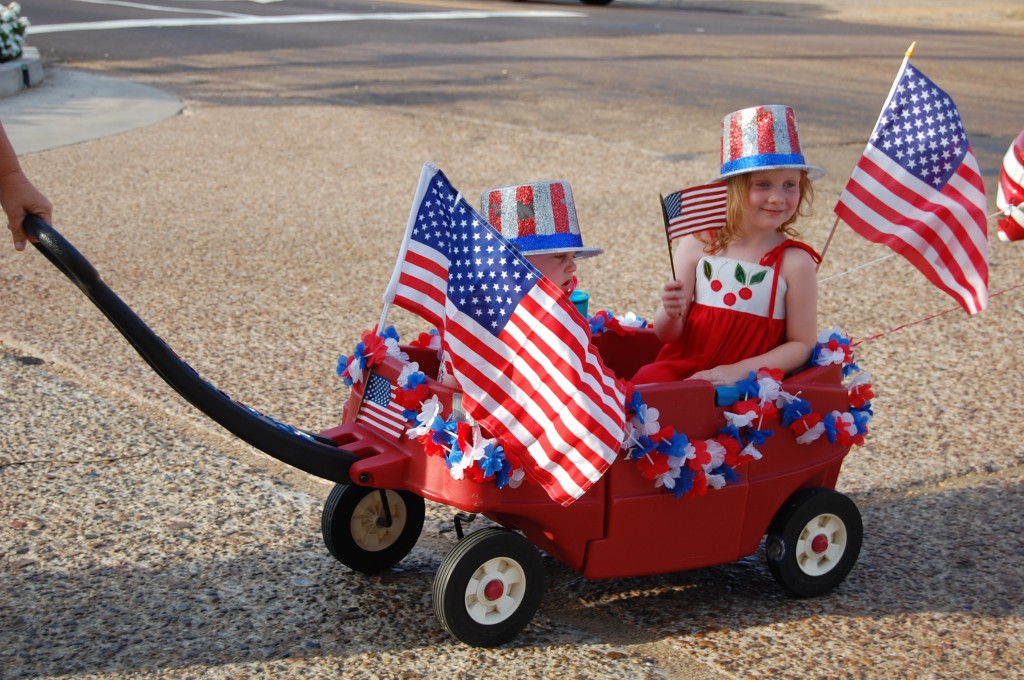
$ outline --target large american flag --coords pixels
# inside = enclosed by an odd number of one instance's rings
[[[982,178],[953,99],[909,63],[906,59],[868,144],[835,208],[835,213],[866,239],[887,245],[917,267],[930,282],[953,297],[971,315],[986,308],[988,295],[987,232],[986,202]]]
[[[407,421],[403,413],[403,408],[397,401],[397,388],[389,379],[382,375],[372,372],[364,387],[362,400],[356,418],[356,422],[361,422],[383,434],[395,439],[399,438],[404,432],[407,426]]]
[[[598,481],[619,453],[624,432],[624,386],[603,364],[591,342],[588,323],[560,289],[544,277],[460,196],[436,165],[425,164],[398,263],[386,299],[427,319],[442,329],[453,372],[463,392],[466,412],[522,461],[528,473],[559,503],[567,506]]]
[[[726,223],[727,189],[727,182],[721,181],[688,188],[669,194],[661,199],[668,237],[670,241],[685,235],[724,227]]]

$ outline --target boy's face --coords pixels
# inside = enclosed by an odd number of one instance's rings
[[[575,261],[575,253],[558,253],[535,255],[527,255],[527,259],[546,277],[562,290],[567,293],[571,292],[573,286],[574,274],[577,268]]]

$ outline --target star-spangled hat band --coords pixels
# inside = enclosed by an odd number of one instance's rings
[[[483,213],[494,228],[510,241],[525,255],[534,255],[573,252],[579,258],[591,257],[604,252],[600,248],[584,246],[578,223],[570,185],[564,181],[543,181],[496,188],[483,193],[481,201]]]
[[[791,107],[783,105],[766,105],[743,109],[729,114],[722,119],[721,157],[720,175],[709,181],[718,181],[741,174],[764,170],[787,169],[806,170],[813,181],[826,175],[824,169],[818,166],[807,164],[801,150],[795,113]]]

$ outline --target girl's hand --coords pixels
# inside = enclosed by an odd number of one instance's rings
[[[690,379],[695,379],[706,380],[717,386],[725,386],[732,385],[747,377],[749,372],[734,364],[729,365],[722,365],[698,372],[692,375]]]
[[[671,318],[681,318],[685,311],[689,296],[686,293],[684,283],[674,279],[667,281],[663,288],[662,297],[662,307],[666,315]]]

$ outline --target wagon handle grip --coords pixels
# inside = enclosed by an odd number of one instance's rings
[[[359,457],[338,446],[330,439],[286,425],[237,402],[201,377],[189,364],[184,361],[107,286],[91,263],[51,225],[34,215],[26,215],[24,222],[25,231],[34,238],[33,245],[92,301],[158,375],[187,401],[237,437],[282,462],[322,478],[341,483],[349,483],[348,469]]]

